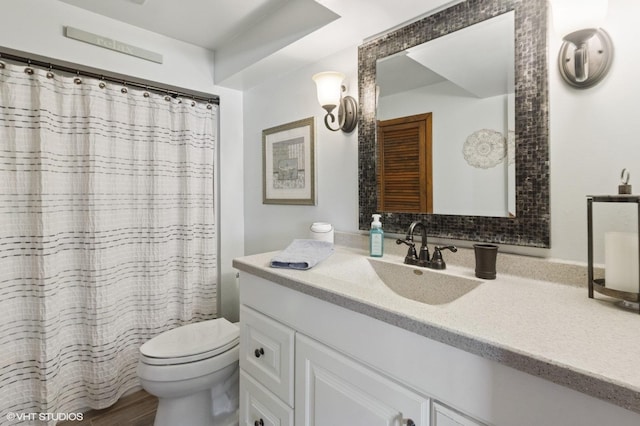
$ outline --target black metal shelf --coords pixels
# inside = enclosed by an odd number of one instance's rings
[[[586,198],[591,199],[595,202],[631,202],[640,203],[640,195],[588,195]]]

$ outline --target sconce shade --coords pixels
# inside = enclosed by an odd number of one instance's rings
[[[336,131],[341,130],[348,133],[352,132],[357,125],[358,108],[357,101],[351,96],[343,96],[342,93],[347,90],[342,84],[345,77],[344,73],[329,71],[315,74],[312,78],[316,84],[317,88],[317,96],[319,104],[327,111],[324,120],[325,126],[332,131]],[[332,111],[338,106],[337,114],[337,118]],[[333,127],[334,123],[338,127]]]
[[[328,113],[340,104],[342,91],[342,83],[345,77],[344,73],[328,71],[330,72],[322,72],[314,75],[312,78],[316,84],[318,101],[323,108],[327,109]]]

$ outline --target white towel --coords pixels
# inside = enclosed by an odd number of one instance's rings
[[[270,265],[275,268],[289,268],[293,269],[306,270],[311,268],[329,256],[334,252],[333,244],[329,242],[310,239],[296,239],[285,249],[272,258]]]

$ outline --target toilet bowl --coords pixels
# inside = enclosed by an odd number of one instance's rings
[[[154,426],[174,426],[178,425],[201,426],[232,426],[238,424],[238,393],[239,327],[222,318],[182,326],[168,331],[153,338],[141,346],[137,372],[142,386],[146,391],[159,399]]]

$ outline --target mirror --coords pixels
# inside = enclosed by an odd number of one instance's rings
[[[369,229],[371,214],[377,213],[379,192],[377,182],[378,168],[377,119],[386,117],[411,115],[417,112],[424,113],[434,111],[433,126],[434,140],[433,151],[433,214],[381,211],[386,232],[403,233],[413,220],[422,220],[427,224],[430,236],[538,247],[550,247],[549,207],[548,104],[546,20],[547,6],[545,0],[522,1],[512,0],[493,0],[480,2],[469,0],[418,20],[359,46],[359,91],[361,110],[359,121],[359,229]],[[465,28],[509,19],[513,16],[514,94],[501,94],[502,122],[498,124],[470,123],[468,116],[464,124],[472,133],[457,137],[454,159],[439,156],[436,133],[438,104],[433,103],[436,97],[432,92],[428,101],[424,98],[413,104],[395,94],[385,94],[383,70],[380,93],[376,89],[378,71],[401,56],[421,56],[419,45],[434,46],[448,39],[465,39]],[[512,127],[512,167],[509,166],[509,151],[495,167],[500,167],[500,187],[487,183],[491,190],[503,194],[503,199],[497,202],[499,212],[476,206],[472,199],[482,197],[483,188],[472,187],[481,180],[458,171],[451,173],[448,164],[463,157],[460,139],[466,139],[477,130],[476,138],[488,137],[480,131],[486,128],[508,135]],[[460,56],[457,51],[448,51],[446,61],[431,61],[430,68],[442,77],[449,72],[449,83],[441,81],[440,85],[450,85],[451,79],[457,79],[458,95],[466,84],[465,92],[470,92],[470,83],[463,83],[441,64]],[[442,122],[455,121],[457,117],[443,108],[440,113]],[[484,77],[492,72],[482,70],[480,61],[468,66]],[[404,87],[404,95],[416,97],[423,88],[411,89]],[[448,183],[450,187],[438,190],[438,181]],[[452,184],[454,180],[467,186],[453,189]],[[393,103],[402,108],[391,113]],[[456,200],[457,206],[447,206],[447,202]],[[447,137],[447,143],[452,144],[453,137]],[[409,72],[407,67],[401,67],[402,72]]]
[[[377,59],[376,66],[378,141],[378,164],[383,164],[385,148],[397,152],[408,144],[414,147],[420,142],[397,123],[406,122],[406,118],[426,113],[430,114],[430,141],[426,142],[430,156],[426,180],[431,183],[426,197],[432,204],[431,208],[417,211],[423,213],[507,217],[515,217],[515,147],[513,135],[515,122],[514,82],[514,12],[510,11],[392,55]],[[407,192],[406,177],[402,186],[384,175],[384,166],[379,177],[384,183],[379,189],[379,210],[402,208],[402,204],[389,205],[383,202],[385,192]],[[404,176],[426,175],[418,170],[407,170],[411,162],[402,161]],[[398,127],[397,140],[393,137],[387,142],[383,135]],[[404,197],[419,196],[419,183],[413,193]],[[393,161],[387,160],[388,168],[394,167]],[[404,210],[412,211],[408,205]]]

